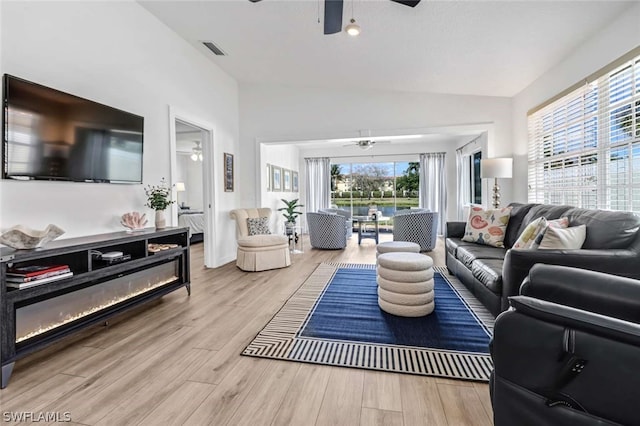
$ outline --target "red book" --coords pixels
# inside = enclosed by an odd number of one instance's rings
[[[37,277],[43,275],[49,274],[55,272],[69,270],[69,265],[55,265],[51,266],[35,265],[31,265],[29,266],[17,267],[11,268],[7,270],[7,276],[28,278]]]

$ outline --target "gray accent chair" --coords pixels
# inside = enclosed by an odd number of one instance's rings
[[[312,247],[320,249],[343,249],[346,247],[347,239],[345,221],[344,216],[330,213],[311,212],[307,212],[307,224],[309,232],[310,243]]]
[[[319,209],[318,212],[323,213],[337,214],[338,215],[343,216],[345,220],[346,236],[347,239],[351,238],[353,234],[353,221],[351,212],[347,210],[336,208],[328,208],[324,209]]]
[[[438,218],[438,212],[431,212],[425,209],[412,209],[399,211],[394,215],[393,236],[393,241],[404,241],[413,242],[419,244],[421,251],[431,251],[436,247]]]

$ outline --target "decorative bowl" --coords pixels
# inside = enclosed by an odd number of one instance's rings
[[[54,224],[50,224],[43,230],[35,230],[22,225],[16,225],[6,231],[0,235],[0,243],[15,249],[32,249],[43,245],[64,234],[66,232]]]

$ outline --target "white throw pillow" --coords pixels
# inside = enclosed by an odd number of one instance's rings
[[[580,249],[582,246],[586,238],[586,225],[581,225],[579,226],[564,228],[560,228],[548,227],[540,244],[538,249]]]

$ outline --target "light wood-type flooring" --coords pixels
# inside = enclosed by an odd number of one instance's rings
[[[311,249],[306,238],[303,254],[294,255],[292,267],[257,273],[242,272],[232,263],[213,269],[204,269],[202,244],[191,248],[192,292],[190,297],[182,289],[144,307],[111,320],[108,326],[94,327],[17,362],[9,386],[0,392],[0,423],[4,423],[6,412],[69,412],[73,424],[100,425],[302,425],[491,425],[492,415],[487,384],[247,357],[238,355],[322,261],[375,263],[375,242],[368,238],[359,246],[355,234],[346,249],[337,251]],[[431,253],[436,265],[444,265],[443,243],[439,240],[437,249]],[[382,235],[381,240],[391,240],[390,235]]]

